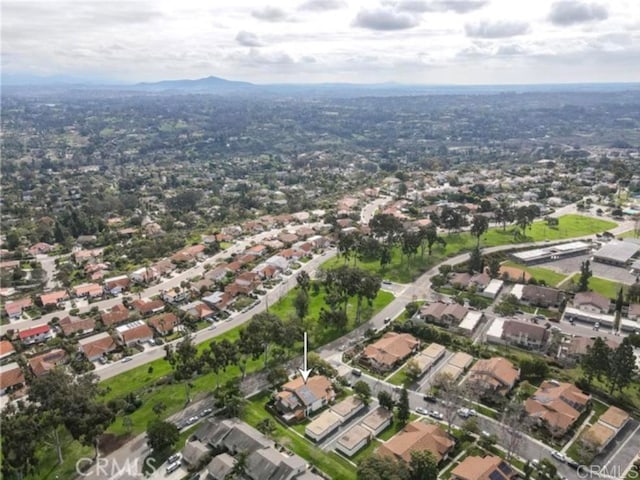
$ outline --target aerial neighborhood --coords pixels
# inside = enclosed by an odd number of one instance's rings
[[[637,478],[640,459],[640,152],[622,141],[579,145],[579,135],[552,145],[537,139],[525,155],[513,144],[496,140],[471,149],[479,119],[454,107],[437,107],[466,127],[436,143],[442,124],[416,114],[426,139],[396,132],[404,123],[392,116],[384,130],[372,124],[347,155],[331,150],[324,142],[345,142],[320,135],[317,144],[293,139],[284,115],[249,127],[276,144],[302,141],[299,150],[268,155],[246,135],[210,136],[193,112],[149,132],[137,113],[131,119],[141,130],[130,134],[115,109],[111,123],[100,124],[57,105],[12,98],[9,119],[40,112],[61,130],[35,123],[26,135],[9,128],[9,174],[2,177],[0,396],[4,479],[106,478],[97,466],[128,456],[136,473],[153,479],[358,480],[460,479],[471,480]],[[357,109],[346,102],[326,103],[317,124],[336,134]],[[564,133],[554,116],[546,132],[520,131],[525,138]],[[46,152],[35,147],[37,134],[54,138],[65,137]],[[210,154],[210,164],[194,160],[202,148]],[[129,157],[147,158],[142,152],[157,156],[157,161],[130,162]],[[379,144],[382,135],[399,135],[392,144]],[[398,108],[382,102],[379,116]],[[204,107],[196,102],[184,111],[197,112]],[[19,145],[32,145],[28,158]],[[230,132],[240,119],[228,118]],[[87,148],[87,137],[101,146]]]

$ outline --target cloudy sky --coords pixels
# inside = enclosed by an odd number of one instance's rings
[[[2,75],[68,76],[126,82],[203,77],[211,75],[259,83],[342,82],[378,83],[391,82],[434,84],[487,84],[640,81],[640,2],[636,0],[269,0],[258,1],[238,0],[61,1],[2,0]]]

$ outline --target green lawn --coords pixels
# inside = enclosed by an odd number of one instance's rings
[[[559,226],[555,228],[549,228],[544,220],[535,222],[526,232],[525,238],[517,235],[518,228],[509,225],[505,231],[500,227],[490,229],[481,237],[480,244],[481,248],[503,245],[548,240],[552,241],[584,236],[602,232],[617,226],[615,222],[580,215],[570,214],[559,218]],[[423,258],[418,254],[408,261],[397,247],[393,249],[391,263],[382,269],[378,260],[357,261],[355,265],[379,274],[392,281],[402,283],[410,283],[420,275],[447,257],[452,257],[464,251],[469,251],[475,247],[476,239],[469,232],[451,233],[441,232],[446,242],[446,247],[434,246],[432,257],[425,253]],[[344,258],[335,257],[323,264],[323,268],[331,268],[344,264]]]
[[[384,441],[388,440],[404,428],[397,421],[393,420],[392,424],[389,426],[382,432],[377,436],[380,440]],[[417,414],[411,412],[410,416],[409,423],[419,418]]]
[[[401,368],[392,375],[387,381],[388,382],[395,385],[402,386],[405,380],[405,368],[404,366]]]
[[[265,410],[264,405],[269,395],[264,394],[253,398],[248,402],[241,419],[255,427],[262,419],[269,418],[274,420],[275,428],[274,439],[294,452],[316,467],[335,479],[356,479],[356,468],[348,461],[341,456],[333,452],[326,452],[318,448],[309,440],[300,436],[294,431],[287,428],[275,419]]]
[[[349,318],[349,322],[346,329],[342,330],[330,328],[315,328],[310,332],[309,345],[312,349],[330,342],[336,338],[357,327],[355,320],[356,310],[356,297],[350,299],[347,308],[347,313]],[[365,322],[391,302],[395,298],[392,293],[380,290],[370,307],[366,301],[362,302],[360,323]],[[285,319],[291,315],[295,314],[294,300],[298,292],[297,287],[290,291],[275,304],[269,308],[269,311]],[[309,310],[307,315],[307,319],[312,319],[317,321],[322,307],[327,308],[324,300],[325,294],[324,289],[321,288],[317,296],[310,292],[310,297]]]
[[[555,286],[562,282],[567,277],[565,275],[546,268],[538,267],[532,267],[524,265],[511,261],[505,261],[502,265],[518,268],[527,272],[533,276],[536,280],[545,282],[549,286]]]
[[[623,284],[599,277],[591,277],[589,280],[589,290],[599,293],[613,300],[616,300],[621,285],[626,293],[626,286]],[[565,288],[569,288],[572,284],[577,286],[580,276],[579,272],[574,275],[563,282],[562,287]]]
[[[26,480],[54,480],[60,478],[73,478],[77,475],[76,468],[76,463],[78,459],[86,457],[93,458],[94,452],[92,447],[82,446],[78,441],[73,441],[70,435],[65,431],[62,436],[63,442],[63,464],[58,467],[56,454],[54,448],[45,448],[39,449],[37,456],[38,460],[38,466],[33,474],[26,477]]]
[[[369,444],[353,456],[350,460],[357,464],[358,464],[366,458],[372,455],[375,450],[381,445],[381,442],[375,439],[373,439]]]

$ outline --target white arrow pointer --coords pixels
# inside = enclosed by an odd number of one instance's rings
[[[308,369],[307,360],[307,332],[304,332],[304,353],[303,368],[299,370],[302,376],[305,385],[311,372],[311,369]]]

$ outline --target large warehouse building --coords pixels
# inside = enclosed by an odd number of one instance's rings
[[[621,267],[625,267],[631,264],[631,260],[640,250],[640,242],[633,240],[627,240],[623,241],[612,241],[602,247],[599,251],[594,254],[593,261]]]
[[[580,241],[573,242],[536,249],[512,253],[511,256],[514,261],[528,265],[532,265],[574,256],[585,255],[590,252],[592,245],[591,243]]]

